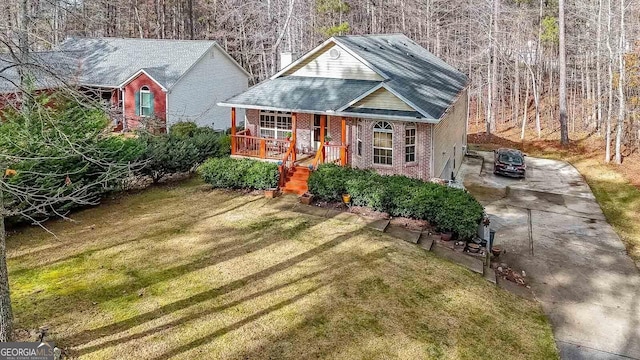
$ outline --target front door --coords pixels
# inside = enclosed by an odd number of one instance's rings
[[[320,146],[320,131],[321,115],[314,115],[313,134],[313,146],[314,150],[318,150]],[[327,119],[325,125],[325,130],[324,128],[325,137],[328,133],[327,130],[328,128],[329,118],[327,115]]]

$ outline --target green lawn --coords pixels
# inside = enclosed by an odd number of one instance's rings
[[[550,359],[558,357],[549,324],[538,305],[499,289],[466,270],[411,245],[354,224],[279,210],[278,201],[234,192],[212,191],[195,179],[177,185],[152,188],[135,195],[124,196],[73,215],[75,222],[58,221],[47,224],[58,238],[32,227],[8,238],[10,277],[17,328],[32,329],[49,324],[53,339],[75,357],[99,359],[111,358],[160,359],[168,358],[197,359],[300,359],[304,358],[381,359],[457,358],[462,359]]]

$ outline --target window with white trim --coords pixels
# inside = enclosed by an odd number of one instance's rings
[[[152,99],[150,90],[148,86],[144,86],[140,89],[139,96],[140,96],[139,103],[139,112],[140,116],[152,116],[152,108],[151,99]]]
[[[264,111],[260,113],[260,136],[268,138],[286,139],[288,134],[292,131],[292,120],[290,112],[274,112]]]
[[[356,127],[356,148],[357,154],[358,156],[362,156],[362,121],[358,119]]]
[[[374,164],[392,165],[393,159],[393,126],[388,122],[383,121],[375,123],[373,130],[373,160]]]
[[[409,163],[416,161],[416,123],[409,123],[405,125],[405,162]]]

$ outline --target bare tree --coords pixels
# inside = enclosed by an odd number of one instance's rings
[[[608,81],[609,85],[608,90],[608,105],[606,126],[605,133],[605,163],[609,163],[611,159],[611,122],[613,103],[613,52],[611,44],[612,30],[612,0],[608,0],[607,34],[606,44],[608,51]]]
[[[8,72],[18,68],[22,78],[45,77],[56,78],[68,104],[73,104],[76,117],[70,117],[70,108],[50,107],[47,99],[55,95],[50,93],[40,102],[30,82],[24,81],[14,84],[20,97],[16,108],[3,108],[3,123],[0,132],[0,342],[11,341],[13,321],[7,264],[5,218],[20,218],[41,226],[49,216],[67,218],[68,208],[75,205],[82,206],[98,204],[103,194],[122,185],[124,180],[143,165],[137,161],[129,162],[115,155],[122,149],[102,146],[111,136],[106,127],[109,121],[100,103],[92,100],[64,83],[64,78],[58,76],[56,71],[32,57],[25,58],[24,53],[17,50],[8,39],[0,38],[0,43],[9,54],[17,54],[5,61],[9,64],[0,68],[0,79],[9,79]],[[74,128],[67,125],[83,121],[94,123],[97,116],[103,116],[105,128],[95,128],[92,133],[70,133]],[[73,163],[77,172],[55,172],[61,168],[51,164]],[[82,179],[77,183],[71,179],[76,176]],[[21,40],[19,47],[24,46]]]
[[[565,31],[565,0],[559,0],[559,19],[558,23],[559,39],[559,110],[560,119],[561,143],[564,146],[568,145],[569,141],[567,119],[567,100],[566,77],[567,79],[566,70],[566,54]]]
[[[615,160],[616,164],[622,164],[622,155],[621,151],[623,130],[626,111],[624,87],[625,75],[624,57],[625,51],[625,9],[624,0],[620,0],[620,31],[619,38],[618,61],[618,70],[619,74],[618,79],[618,108],[619,106],[615,145]]]

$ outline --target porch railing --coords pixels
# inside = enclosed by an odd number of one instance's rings
[[[320,164],[327,163],[331,163],[338,164],[342,166],[346,166],[347,162],[347,145],[329,145],[322,143],[321,144],[312,163],[313,168],[317,168]]]
[[[286,182],[286,176],[289,170],[295,166],[295,140],[290,142],[289,148],[283,157],[282,162],[279,166],[279,187],[284,187]]]
[[[290,141],[283,139],[266,138],[251,136],[249,130],[244,130],[232,136],[232,154],[265,159],[280,160],[285,153],[290,149]]]

